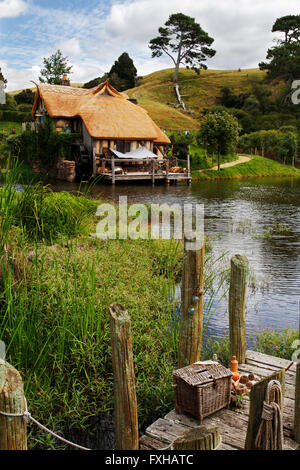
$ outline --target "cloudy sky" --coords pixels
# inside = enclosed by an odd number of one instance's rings
[[[38,80],[39,72],[44,57],[48,57],[59,48],[73,66],[72,82],[85,82],[108,71],[118,56],[125,51],[132,57],[140,75],[173,66],[168,57],[152,59],[148,43],[150,39],[156,36],[158,28],[164,24],[170,14],[181,12],[195,18],[209,35],[215,39],[213,46],[217,52],[214,58],[207,63],[209,68],[222,69],[253,68],[265,58],[268,47],[272,46],[275,36],[271,31],[273,23],[278,17],[293,14],[300,14],[299,0],[102,0],[0,0],[0,66],[8,82],[8,91],[31,86],[30,80]]]

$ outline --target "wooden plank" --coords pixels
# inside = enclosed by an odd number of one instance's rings
[[[153,450],[151,449],[161,450],[165,448],[166,446],[166,444],[161,442],[160,440],[152,438],[146,435],[145,435],[140,438],[140,449],[143,450]]]
[[[262,377],[266,377],[272,374],[277,371],[279,370],[275,368],[272,369],[274,370],[268,369],[266,369],[250,365],[251,364],[245,364],[247,365],[241,364],[243,365],[239,365],[239,371],[242,372],[248,373],[252,372],[255,376]],[[290,385],[295,386],[295,378],[296,377],[291,374],[289,374],[289,370],[286,375],[286,383]]]
[[[243,449],[244,447],[247,427],[247,418],[240,414],[225,408],[202,420],[204,425],[215,425],[219,426],[220,434],[222,437],[222,441],[225,445],[229,445],[236,449]],[[185,414],[176,414],[174,410],[166,415],[166,419],[179,422],[182,426],[186,426],[191,428],[199,426],[199,421]]]
[[[283,369],[280,371],[276,372],[269,376],[263,379],[259,382],[255,384],[251,390],[250,397],[250,408],[246,441],[245,446],[246,450],[256,450],[255,442],[261,422],[262,410],[268,384],[271,380],[278,380],[281,384],[282,392],[282,396],[284,396],[285,380],[285,370]],[[282,410],[283,402],[279,404]]]
[[[176,413],[175,410],[173,410],[167,414],[164,419],[187,427],[195,427],[199,426],[199,420],[196,419],[191,416],[184,413],[179,413],[181,414]]]
[[[264,369],[270,371],[270,373],[283,369],[282,367],[278,366],[270,365],[259,363],[255,362],[257,361],[249,360],[247,363],[247,365],[252,365],[261,369],[264,370]],[[291,379],[295,379],[296,375],[297,374],[293,371],[288,370],[286,373],[287,377],[290,376]]]
[[[186,429],[186,427],[176,423],[171,422],[171,421],[160,418],[156,421],[146,429],[145,434],[150,437],[160,440],[160,441],[168,444],[173,442],[177,436],[181,435]]]
[[[288,367],[292,361],[268,355],[258,352],[251,350],[247,350],[246,353],[246,363],[248,363],[248,360],[272,366],[275,366],[281,369],[284,368]],[[289,370],[295,372],[296,370],[296,364],[293,364],[290,368]]]

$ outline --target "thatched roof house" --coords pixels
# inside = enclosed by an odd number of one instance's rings
[[[36,84],[37,90],[32,111],[33,119],[37,121],[42,121],[46,111],[53,119],[57,130],[68,130],[81,133],[83,138],[83,142],[88,149],[99,156],[103,155],[103,149],[110,148],[122,152],[132,151],[144,145],[159,156],[164,154],[165,146],[170,143],[169,139],[152,120],[144,109],[129,100],[127,95],[116,90],[107,81],[92,89],[77,88],[69,86],[41,84]]]

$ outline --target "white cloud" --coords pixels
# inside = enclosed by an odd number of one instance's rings
[[[7,63],[2,63],[1,65],[3,73],[8,82],[7,91],[11,91],[26,88],[31,88],[35,85],[31,81],[38,82],[38,78],[40,73],[40,69],[37,65],[30,68],[20,70],[14,67],[9,67]]]
[[[61,50],[64,55],[75,57],[79,56],[83,53],[82,52],[79,39],[78,39],[74,37],[73,38],[66,40],[62,41],[58,44],[57,48]]]
[[[63,6],[58,8],[50,7],[42,7],[38,0],[0,0],[0,5],[27,5],[30,1],[31,7],[25,22],[19,25],[1,48],[0,54],[5,62],[9,63],[8,56],[14,65],[10,64],[12,82],[8,81],[9,89],[14,89],[13,83],[21,83],[23,76],[23,86],[29,86],[27,77],[32,73],[31,79],[37,76],[44,57],[49,57],[59,47],[73,66],[71,80],[75,82],[85,82],[108,71],[116,59],[125,51],[132,57],[140,76],[157,70],[174,66],[168,56],[152,59],[148,46],[150,39],[158,35],[158,28],[164,25],[170,14],[180,12],[195,18],[205,31],[215,39],[213,46],[217,52],[214,58],[207,61],[208,68],[231,69],[257,67],[259,62],[265,60],[267,51],[276,35],[271,32],[272,26],[277,17],[292,14],[299,14],[299,0],[216,0],[113,0],[111,7],[103,8],[103,4],[94,2],[94,7],[87,1],[81,7],[75,9],[71,0],[65,0]],[[20,64],[19,72],[15,74],[18,64]]]
[[[26,12],[28,8],[28,4],[26,1],[22,0],[4,0],[0,1],[0,18],[4,18],[15,17],[19,16],[21,14]]]
[[[193,0],[170,0],[166,1],[158,0],[136,0],[119,3],[115,2],[112,6],[109,14],[104,24],[107,35],[126,45],[131,44],[132,48],[140,53],[143,48],[145,58],[150,56],[150,51],[147,47],[150,39],[158,35],[158,27],[162,26],[171,14],[180,12],[195,18],[209,35],[215,39],[213,46],[217,51],[215,57],[208,62],[209,67],[226,69],[242,67],[257,67],[259,62],[265,59],[267,49],[271,46],[274,36],[271,32],[272,26],[277,17],[293,14],[299,14],[299,0],[291,0],[287,2],[283,0],[202,0],[201,2]],[[139,73],[144,73],[143,66],[139,69]],[[169,62],[170,68],[173,63]]]

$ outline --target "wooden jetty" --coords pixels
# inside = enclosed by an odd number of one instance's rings
[[[229,409],[225,408],[204,419],[202,425],[218,425],[221,438],[221,443],[217,450],[244,450],[248,426],[249,410],[249,401],[244,399],[242,409]],[[191,416],[184,413],[178,414],[173,409],[164,418],[160,418],[147,428],[144,435],[140,439],[140,449],[145,450],[162,450],[166,448],[170,449],[173,442],[188,429],[198,427],[200,422]],[[294,363],[285,375],[285,388],[283,414],[284,446],[284,450],[296,450],[299,445],[293,438],[295,399],[296,366]],[[246,359],[245,364],[239,364],[239,371],[245,373],[254,373],[257,378],[264,378],[290,365],[290,361],[249,350],[246,353]]]
[[[158,181],[163,181],[168,184],[174,183],[175,184],[179,181],[186,181],[188,185],[191,183],[190,160],[190,156],[188,155],[186,168],[181,168],[181,171],[172,171],[172,167],[178,167],[177,158],[173,157],[168,157],[157,159],[152,158],[137,160],[137,158],[116,158],[112,152],[107,151],[104,157],[95,153],[93,157],[93,176],[101,176],[105,182],[106,181],[114,185],[116,182],[137,181],[151,181],[153,185]],[[180,170],[179,166],[176,170]]]

